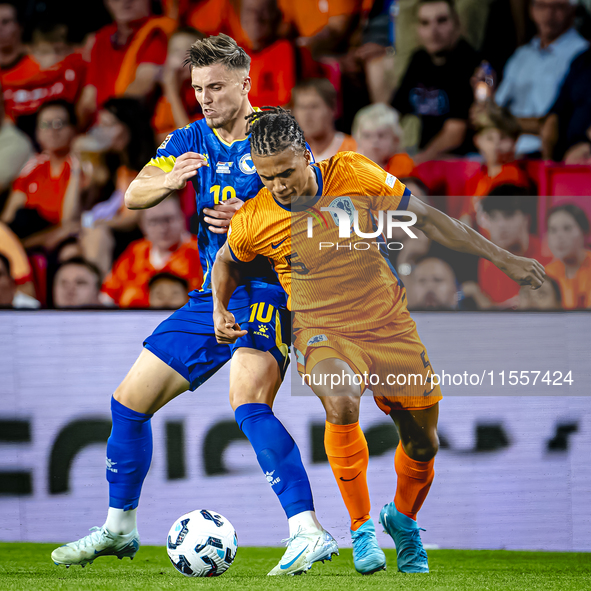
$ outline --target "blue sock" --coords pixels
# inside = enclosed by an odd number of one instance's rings
[[[307,510],[314,511],[311,487],[304,467],[298,447],[281,422],[277,419],[268,405],[257,403],[240,405],[235,412],[235,418],[240,428],[249,440],[257,456],[258,461],[280,502],[288,518]]]
[[[152,435],[150,419],[154,415],[141,413],[131,410],[112,398],[111,402],[112,424],[112,431],[107,443],[107,479],[109,483],[109,506],[125,510],[134,509],[138,506],[142,485],[150,466],[152,455]]]

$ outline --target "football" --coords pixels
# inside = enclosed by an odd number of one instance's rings
[[[237,537],[234,527],[226,518],[214,511],[202,509],[190,512],[178,518],[170,529],[167,540],[167,551],[171,562],[176,569],[185,576],[194,577],[206,577],[219,576],[227,570],[234,560],[237,552]]]

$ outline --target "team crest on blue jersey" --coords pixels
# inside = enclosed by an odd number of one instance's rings
[[[239,162],[239,167],[242,172],[249,175],[256,173],[256,169],[253,163],[250,152],[249,154],[244,154],[241,158]]]
[[[350,220],[351,227],[353,227],[354,221],[354,214],[355,208],[352,201],[350,197],[337,197],[330,203],[329,207],[333,207],[341,209],[346,212]],[[331,212],[331,215],[338,228],[339,225],[339,220],[337,214]]]
[[[324,334],[320,334],[312,337],[308,340],[307,345],[308,346],[319,343],[320,342],[328,341],[328,337]]]

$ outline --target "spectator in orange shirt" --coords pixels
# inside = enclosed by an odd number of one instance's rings
[[[57,270],[54,280],[53,289],[53,303],[55,308],[93,308],[102,306],[99,299],[101,280],[100,272],[96,266],[82,258],[72,258],[62,263]]]
[[[548,262],[548,258],[542,255],[539,239],[530,233],[530,222],[527,198],[519,196],[488,196],[481,202],[490,233],[490,241],[515,255],[535,259],[544,265]],[[481,258],[478,263],[478,284],[471,282],[464,283],[463,289],[465,297],[472,297],[480,309],[495,308],[513,308],[517,306],[517,298],[520,286],[505,275],[487,260]]]
[[[289,102],[292,89],[295,85],[297,80],[297,69],[295,48],[287,39],[278,39],[278,28],[281,21],[281,14],[278,9],[276,0],[241,0],[240,19],[243,30],[248,39],[246,49],[251,58],[250,74],[251,84],[249,99],[254,106],[285,105]]]
[[[473,140],[483,160],[482,170],[466,182],[466,195],[473,198],[467,200],[460,217],[460,220],[476,228],[478,216],[481,212],[480,203],[483,197],[489,194],[496,186],[510,184],[529,190],[531,182],[528,176],[515,161],[515,145],[520,132],[520,128],[518,122],[508,110],[497,106],[493,103],[488,103],[476,110],[474,124],[476,132]]]
[[[327,79],[313,78],[297,83],[292,92],[292,106],[293,114],[302,129],[316,161],[324,160],[333,157],[337,152],[346,151],[354,151],[358,148],[355,140],[350,136],[336,130],[335,123],[337,104],[337,92],[333,86]]]
[[[68,40],[68,27],[63,24],[43,24],[34,29],[30,46],[30,58],[35,62],[31,68],[22,66],[2,76],[5,89],[6,113],[17,123],[18,127],[34,139],[36,115],[40,106],[47,102],[62,99],[75,105],[80,95],[86,74],[86,64],[80,54],[72,52],[72,47]]]
[[[12,191],[0,219],[9,225],[19,238],[24,239],[25,247],[43,246],[50,250],[74,228],[79,211],[80,199],[80,167],[77,158],[71,156],[71,146],[75,131],[75,116],[72,106],[64,101],[47,102],[40,108],[37,119],[37,140],[44,151],[26,165],[20,175],[14,182]]]
[[[189,284],[186,279],[170,273],[164,272],[155,275],[151,277],[148,283],[149,289],[149,305],[151,308],[168,309],[172,309],[177,310],[186,304],[189,300],[188,291],[189,293]]]
[[[152,208],[141,211],[140,224],[145,238],[132,243],[115,263],[102,288],[103,293],[107,295],[113,303],[122,308],[137,307],[148,307],[150,303],[149,288],[149,279],[157,273],[171,273],[187,280],[191,290],[199,289],[202,282],[202,271],[196,237],[189,234],[185,229],[185,219],[180,208],[178,197],[173,196]]]
[[[167,135],[176,129],[183,127],[196,120],[202,118],[202,112],[191,83],[191,73],[186,61],[189,49],[196,40],[204,38],[202,34],[193,28],[187,27],[179,29],[172,34],[169,40],[166,61],[163,68],[161,85],[163,93],[157,104],[152,122],[152,126],[156,135],[157,143],[161,143]]]
[[[379,103],[365,107],[358,111],[353,122],[352,134],[357,144],[357,151],[367,157],[398,178],[407,177],[411,175],[414,168],[413,160],[405,153],[399,151],[402,134],[397,111],[388,105]]]
[[[87,75],[87,83],[83,90],[79,103],[79,115],[85,126],[97,110],[111,97],[119,97],[125,95],[142,99],[151,94],[155,87],[156,81],[166,57],[168,37],[176,27],[175,21],[167,17],[151,16],[150,0],[105,0],[108,9],[115,22],[97,31],[91,52]]]
[[[546,266],[547,275],[556,280],[560,287],[562,298],[562,308],[567,309],[586,309],[591,308],[591,251],[585,248],[585,242],[589,234],[589,219],[583,210],[572,204],[564,204],[553,208],[548,215],[548,244],[555,259]]]
[[[239,11],[237,7],[239,0],[193,0],[188,2],[189,6],[185,16],[181,19],[190,26],[198,30],[206,36],[222,33],[230,36],[242,47],[248,44],[240,23]],[[183,0],[179,1],[183,4]]]
[[[308,47],[315,57],[338,53],[345,54],[348,48],[349,37],[356,28],[360,20],[363,4],[362,0],[279,0],[279,8],[283,14],[284,28],[282,32],[289,36],[297,37],[298,45]]]

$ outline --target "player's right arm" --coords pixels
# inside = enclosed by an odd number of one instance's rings
[[[150,163],[143,168],[128,188],[125,195],[125,205],[130,209],[142,209],[149,208],[159,203],[175,191],[183,189],[191,178],[195,176],[197,170],[203,166],[207,166],[207,162],[203,155],[193,152],[186,152],[176,158],[172,167],[169,171]]]
[[[444,213],[424,203],[412,195],[406,209],[417,216],[416,227],[424,232],[427,237],[455,251],[471,254],[487,259],[520,285],[529,285],[536,290],[543,284],[545,277],[544,267],[537,260],[517,256],[499,247],[465,224],[448,216]]]

